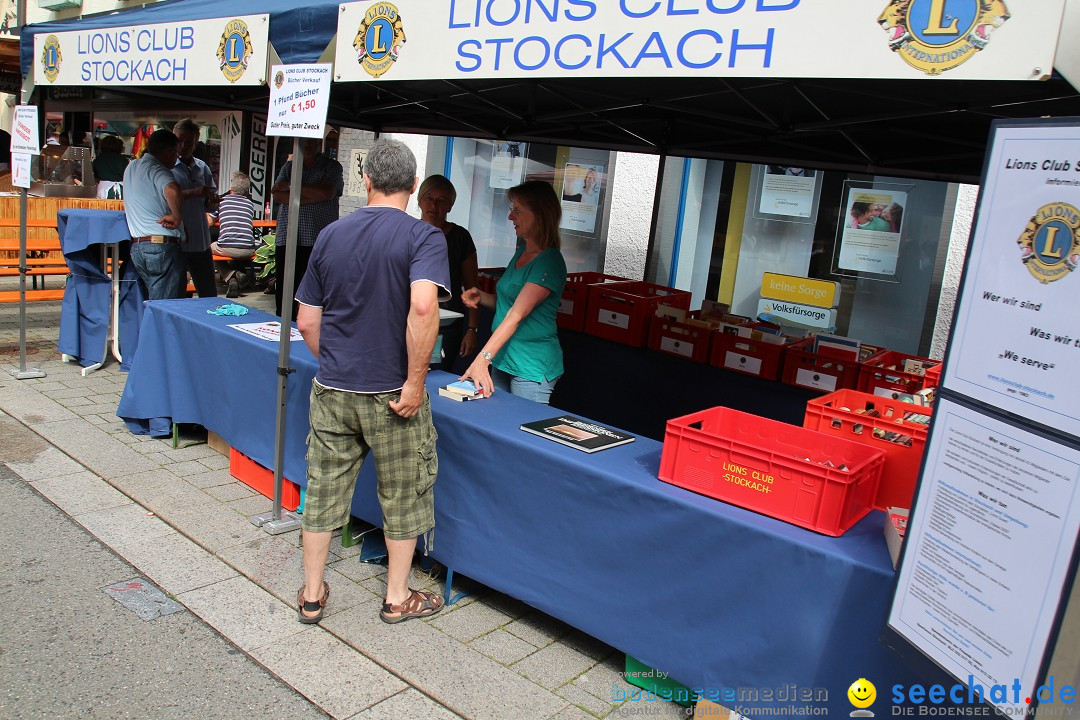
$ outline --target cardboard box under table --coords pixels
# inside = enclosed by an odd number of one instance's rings
[[[717,407],[668,421],[659,473],[660,480],[828,535],[840,536],[873,509],[884,460],[884,452],[863,444],[722,407]]]
[[[931,408],[851,390],[842,390],[808,401],[803,426],[812,430],[864,444],[882,451],[885,456],[881,480],[874,506],[883,510],[891,506],[910,508],[919,470],[926,444]]]
[[[630,280],[623,277],[594,272],[568,273],[556,319],[558,327],[576,331],[583,331],[585,327],[590,286],[610,282],[625,282]]]
[[[585,329],[588,334],[635,347],[643,347],[648,334],[650,319],[658,305],[662,304],[689,310],[692,294],[688,292],[640,281],[606,283],[589,286],[588,308]]]

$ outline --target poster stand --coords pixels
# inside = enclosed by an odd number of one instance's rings
[[[1031,715],[1037,708],[1071,703],[1066,687],[1075,692],[1075,679],[1047,677],[1077,572],[1080,513],[1080,392],[1074,379],[1072,355],[1079,352],[1080,321],[1072,310],[1080,296],[1080,278],[1070,277],[1080,257],[1080,180],[1073,165],[1080,156],[1080,118],[994,122],[993,128],[935,410],[899,566],[897,582],[882,640],[911,666],[944,688],[948,700],[984,705],[1007,715]]]

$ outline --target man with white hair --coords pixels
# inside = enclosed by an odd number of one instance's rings
[[[248,175],[240,171],[232,173],[230,184],[230,193],[221,197],[217,213],[219,228],[217,240],[211,243],[211,250],[214,255],[229,257],[242,261],[249,260],[256,250],[258,243],[253,229],[254,205],[249,195],[250,181]],[[226,298],[240,297],[240,280],[238,276],[238,268],[244,266],[233,261],[216,261],[222,282],[227,286]]]

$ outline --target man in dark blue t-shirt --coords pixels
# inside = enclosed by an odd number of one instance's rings
[[[332,531],[347,522],[357,474],[369,451],[374,455],[388,556],[387,593],[379,616],[390,624],[439,612],[443,600],[435,593],[409,589],[407,584],[417,537],[434,529],[433,485],[437,475],[436,437],[425,380],[439,324],[438,300],[450,297],[446,241],[439,230],[403,212],[417,184],[415,157],[401,142],[380,140],[370,150],[363,170],[369,205],[327,226],[319,235],[296,297],[299,304],[298,327],[320,366],[311,390],[307,488],[303,526],[305,584],[298,593],[298,616],[302,623],[318,623],[330,591],[323,577]]]

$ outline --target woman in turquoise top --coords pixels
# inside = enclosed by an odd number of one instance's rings
[[[509,218],[521,243],[497,284],[495,296],[473,287],[462,294],[465,305],[473,309],[481,305],[495,309],[492,335],[461,378],[472,380],[489,397],[495,387],[546,405],[557,380],[563,373],[562,353],[557,334],[556,318],[566,278],[566,266],[560,251],[560,235],[561,205],[551,185],[541,181],[529,181],[508,190],[511,206]]]

